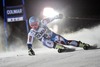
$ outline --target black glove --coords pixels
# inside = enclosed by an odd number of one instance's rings
[[[29,50],[28,53],[30,56],[35,55],[35,52],[31,49],[27,49]]]
[[[62,19],[63,18],[63,14],[58,14],[60,15],[55,16],[55,19]]]
[[[63,18],[63,14],[59,14],[59,19],[62,19]]]

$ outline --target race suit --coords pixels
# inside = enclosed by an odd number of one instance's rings
[[[47,26],[47,24],[55,19],[56,18],[47,18],[40,21],[42,22],[39,22],[39,28],[37,30],[31,29],[30,28],[30,32],[28,34],[27,42],[28,48],[32,48],[32,44],[34,39],[34,37],[38,37],[36,38],[39,39],[43,44],[45,46],[49,48],[55,48],[56,43],[57,44],[60,45],[58,44],[62,45],[60,44],[64,45],[68,45],[77,46],[78,45],[77,41],[73,40],[68,40],[61,36],[55,33],[50,30],[49,29]]]

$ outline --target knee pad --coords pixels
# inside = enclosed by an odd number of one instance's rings
[[[46,39],[43,41],[43,45],[49,48],[53,48],[54,46],[54,42],[50,40]]]
[[[67,44],[67,40],[63,37],[59,35],[56,35],[54,38],[54,42],[62,44],[66,44],[65,45]]]

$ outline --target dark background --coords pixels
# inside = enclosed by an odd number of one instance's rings
[[[91,28],[96,26],[100,24],[100,4],[99,0],[25,0],[25,6],[24,4],[25,8],[27,17],[28,20],[29,18],[29,17],[33,15],[33,16],[40,17],[41,17],[43,8],[49,6],[47,7],[51,7],[59,11],[61,11],[61,13],[63,13],[65,17],[72,17],[70,18],[66,18],[63,22],[59,27],[60,32],[59,30],[58,34],[59,33],[69,33],[73,31],[74,32],[84,28]],[[12,42],[13,39],[13,41],[15,40],[14,37],[15,36],[19,37],[24,41],[26,42],[27,36],[26,28],[25,26],[25,22],[18,22],[14,23],[7,23],[9,26],[11,30],[10,32],[11,32],[10,36],[8,38],[9,42]],[[10,6],[12,5],[16,6],[14,5],[18,5],[21,4],[21,0],[6,0],[6,5]],[[0,16],[3,20],[4,19],[3,15],[3,11],[2,0],[0,0]],[[68,32],[66,29],[70,29],[69,30]],[[60,29],[65,29],[65,30],[60,30]],[[78,19],[75,18],[78,17]],[[0,22],[0,23],[4,23],[2,22]]]

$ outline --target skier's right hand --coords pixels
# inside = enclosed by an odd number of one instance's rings
[[[35,51],[34,53],[33,49],[29,49],[28,54],[31,56],[35,55]]]

